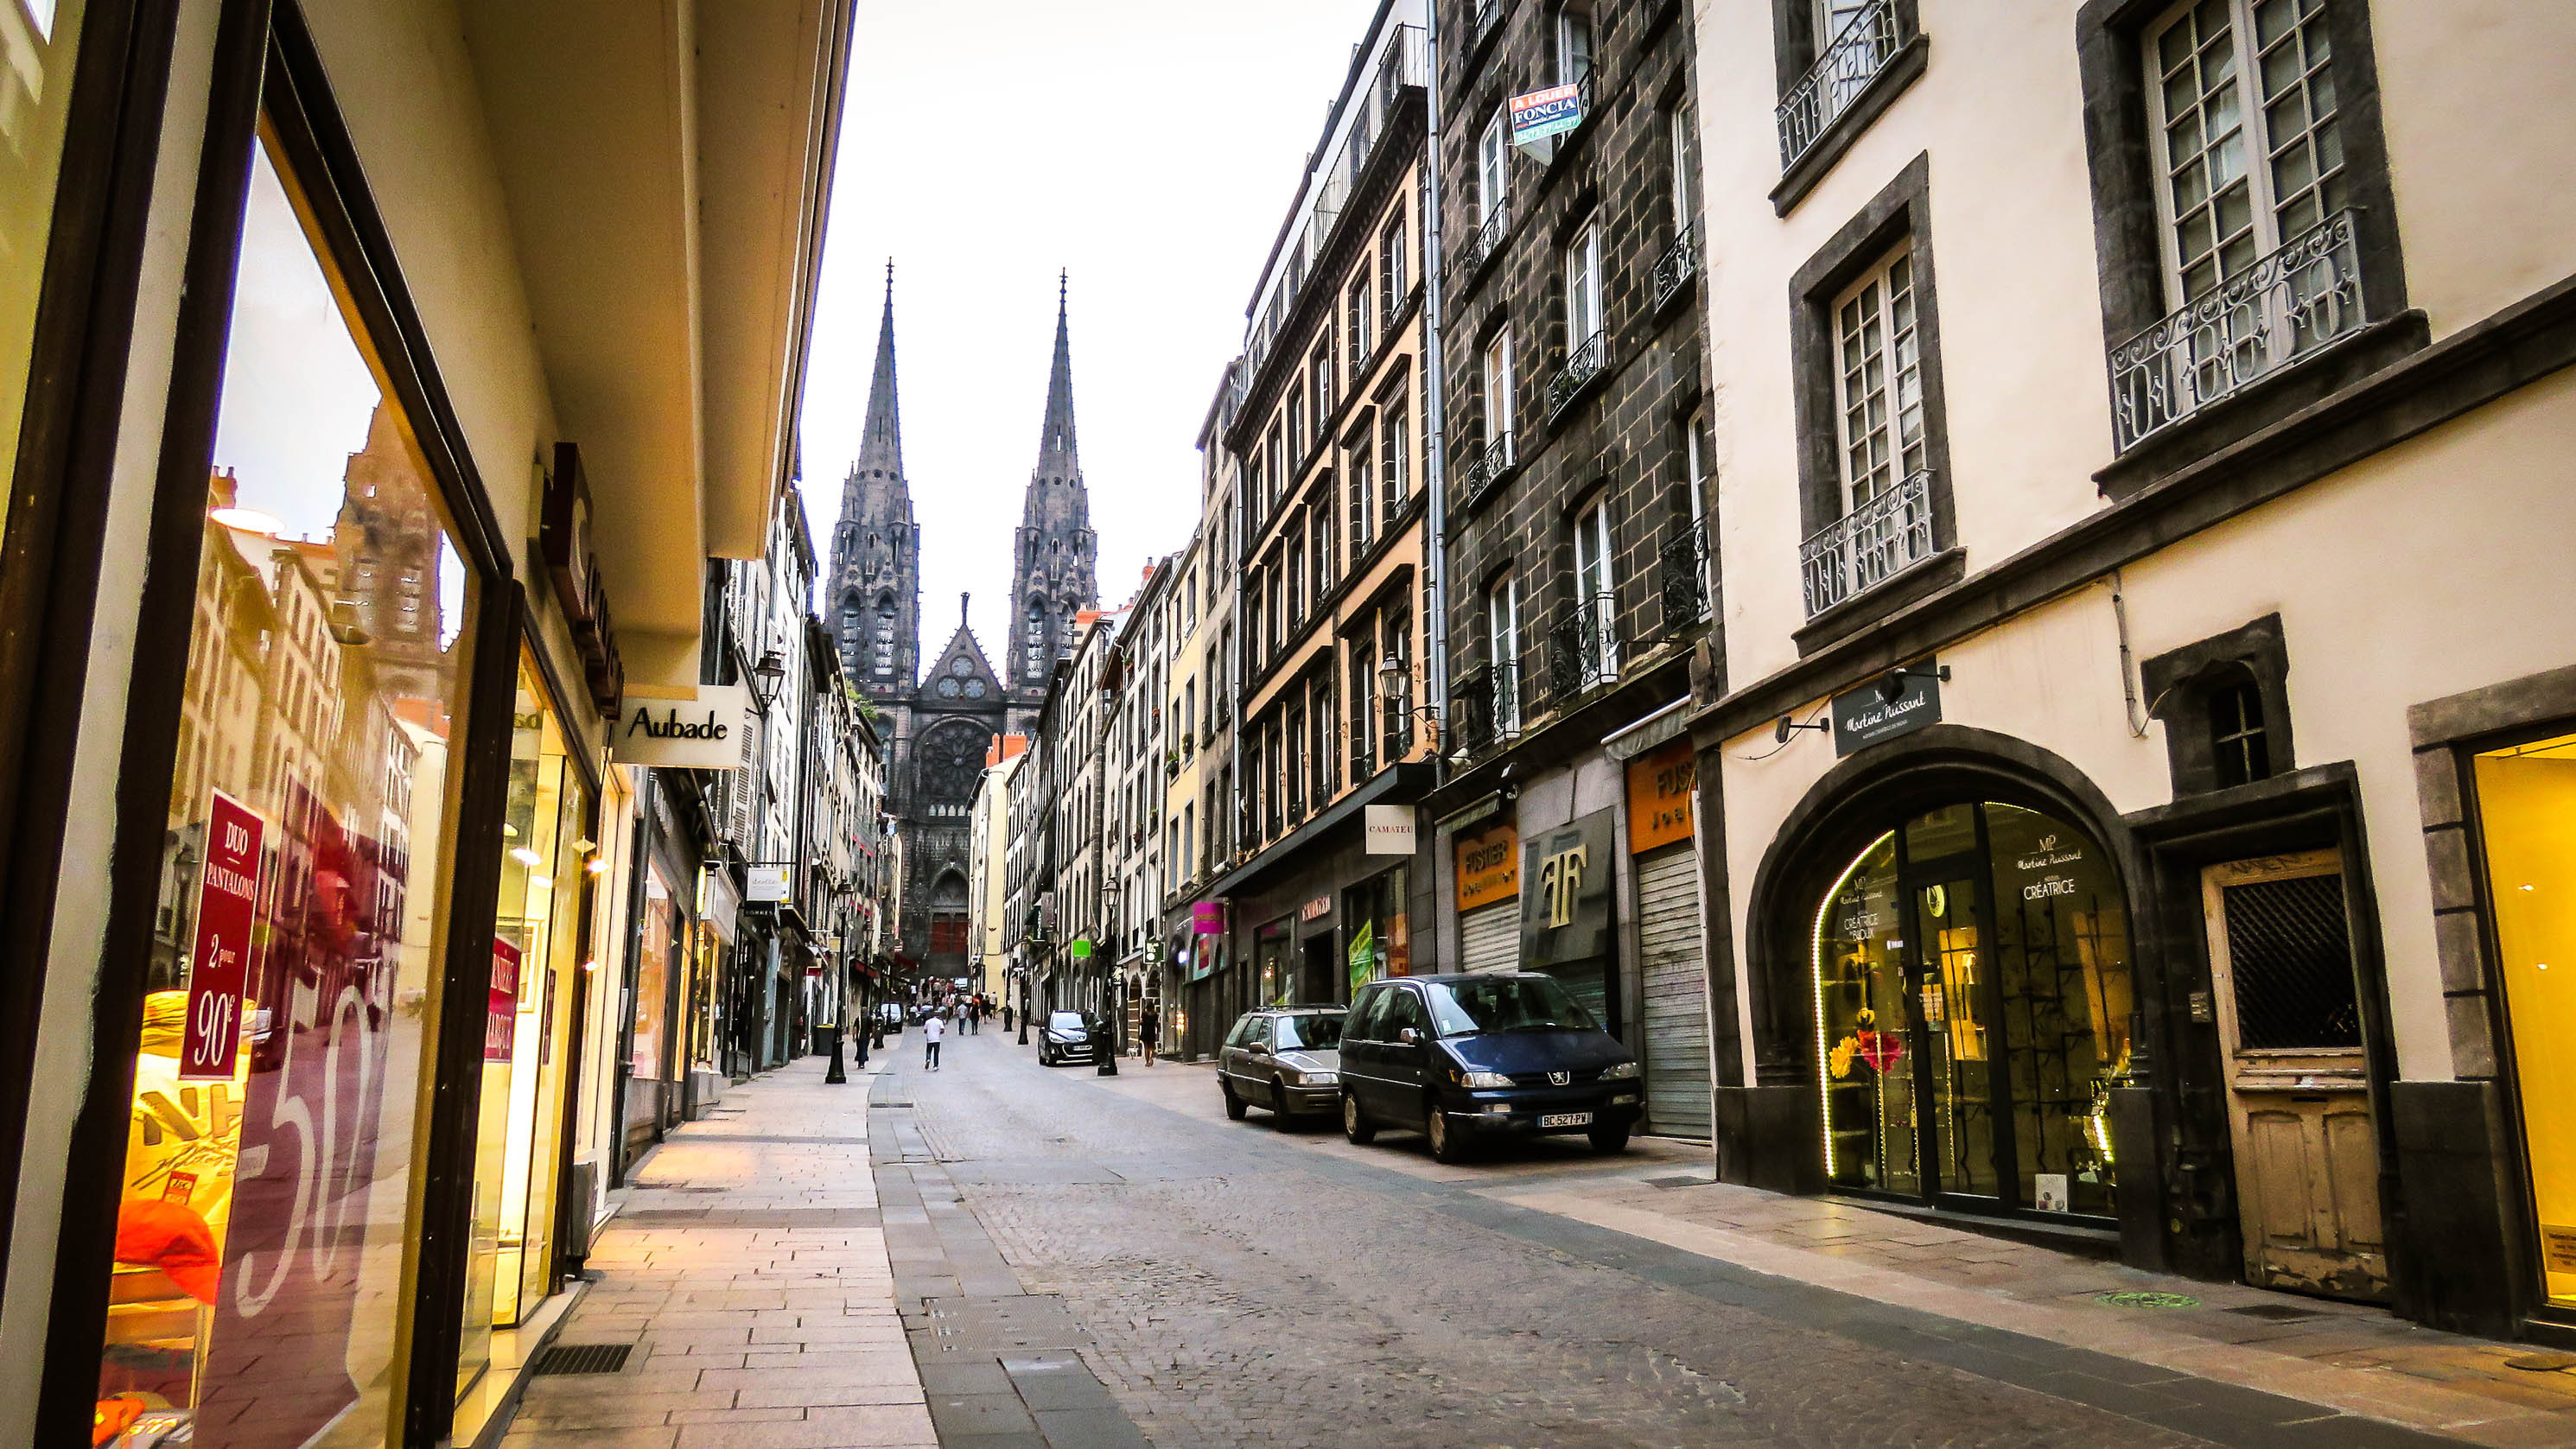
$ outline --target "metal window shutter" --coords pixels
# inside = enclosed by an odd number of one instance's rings
[[[1504,901],[1462,913],[1459,917],[1460,960],[1458,969],[1467,972],[1507,971],[1516,967],[1519,939],[1518,901]]]
[[[1703,964],[1697,875],[1691,846],[1680,845],[1637,859],[1644,1008],[1646,1088],[1649,1130],[1657,1135],[1706,1140],[1711,1136],[1711,1074],[1705,969]]]

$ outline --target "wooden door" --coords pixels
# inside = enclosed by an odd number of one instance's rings
[[[2247,1281],[2255,1285],[2350,1299],[2385,1300],[2389,1290],[2378,1190],[2379,1171],[2339,851],[2327,850],[2224,863],[2203,872],[2203,895],[2229,1109]]]

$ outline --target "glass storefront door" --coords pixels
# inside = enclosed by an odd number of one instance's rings
[[[2117,877],[2096,843],[2060,821],[2013,805],[1955,805],[1916,817],[1867,845],[1828,890],[1814,920],[1812,964],[1827,1176],[1839,1188],[1937,1201],[1971,1209],[2112,1215],[2116,1176],[2105,1123],[2109,1088],[2128,1071],[2131,1008],[2124,910]]]
[[[263,145],[254,158],[196,571],[196,590],[116,1243],[97,1409],[99,1441],[155,1431],[211,1449],[381,1444],[407,1315],[403,1264],[412,1239],[416,1113],[430,1051],[425,1005],[439,995],[446,923],[437,910],[454,848],[448,746],[465,728],[461,640],[471,637],[478,593],[455,546],[446,503],[291,197],[293,183]]]
[[[2564,1046],[2576,1029],[2576,734],[2477,755],[2475,780],[2520,1119],[2543,1291],[2553,1308],[2576,1311],[2576,1060]]]

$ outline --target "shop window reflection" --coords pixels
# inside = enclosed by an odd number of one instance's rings
[[[456,646],[474,605],[439,494],[289,198],[289,183],[262,150],[250,189],[197,578],[118,1230],[98,1402],[98,1441],[182,1429],[200,1446],[358,1445],[383,1441],[399,1330],[425,1017],[442,953],[434,916],[451,839],[446,757],[463,709]],[[383,563],[396,558],[414,575],[407,591]]]

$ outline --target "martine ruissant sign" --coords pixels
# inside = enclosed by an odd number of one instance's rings
[[[628,697],[626,714],[614,724],[612,758],[617,763],[689,769],[735,769],[746,764],[749,704],[747,686],[701,685],[693,702]]]
[[[1833,732],[1839,757],[1941,721],[1942,711],[1938,677],[1928,660],[1897,676],[1903,689],[1891,700],[1876,681],[1862,688],[1836,696],[1832,702]]]

